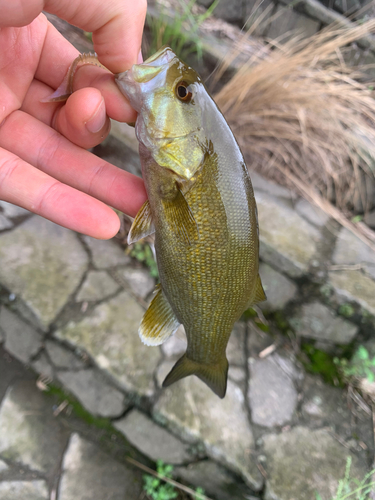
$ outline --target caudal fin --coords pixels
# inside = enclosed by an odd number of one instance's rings
[[[224,398],[226,391],[227,384],[228,362],[225,355],[219,363],[213,364],[202,364],[189,359],[185,353],[176,363],[163,382],[163,387],[167,387],[177,381],[190,375],[195,375],[198,377],[211,388],[211,390],[221,398]]]

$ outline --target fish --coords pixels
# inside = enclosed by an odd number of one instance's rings
[[[155,234],[155,250],[160,282],[140,324],[139,333],[142,342],[150,347],[160,345],[176,332],[180,324],[184,325],[187,339],[187,351],[176,363],[163,382],[163,387],[167,387],[185,377],[196,374],[220,399],[226,395],[228,364],[226,349],[234,324],[251,305],[266,299],[259,273],[259,232],[256,203],[252,184],[242,153],[230,128],[196,71],[178,58],[171,48],[164,47],[147,60],[116,76],[117,85],[138,114],[135,126],[144,180],[148,198],[134,219],[128,238],[129,245],[151,234]]]
[[[135,64],[128,70],[115,76],[115,80],[120,90],[138,114],[135,124],[144,181],[148,198],[135,217],[128,236],[129,245],[149,235],[155,234],[155,250],[160,282],[156,287],[154,296],[139,325],[139,338],[146,346],[158,346],[171,337],[182,323],[185,329],[187,340],[187,351],[175,364],[163,383],[163,387],[167,387],[185,377],[195,375],[201,380],[220,398],[224,398],[227,386],[228,364],[226,349],[234,324],[251,305],[266,300],[259,272],[259,231],[256,202],[250,177],[242,154],[231,129],[195,70],[186,64],[168,47],[164,47],[140,64]],[[94,64],[103,68],[94,54],[82,54],[73,62],[62,84],[45,102],[65,100],[72,91],[75,70],[83,64]]]

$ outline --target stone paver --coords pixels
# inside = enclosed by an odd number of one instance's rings
[[[340,271],[333,271],[329,273],[329,283],[334,289],[339,297],[340,297],[344,300],[354,301],[360,305],[367,311],[374,315],[375,315],[375,281],[364,274],[360,271],[352,270],[342,270]]]
[[[303,217],[316,226],[321,227],[325,225],[329,221],[329,216],[323,210],[316,206],[310,203],[306,199],[301,198],[297,203],[295,207],[297,212]]]
[[[339,264],[350,265],[362,263],[370,276],[375,279],[375,252],[350,231],[346,228],[342,228],[338,236],[332,259],[334,264]]]
[[[77,434],[73,434],[70,439],[69,446],[65,455],[62,468],[63,468],[62,478],[59,487],[58,500],[111,500],[138,499],[141,492],[141,475],[135,473],[125,466],[114,460],[95,445],[82,438]]]
[[[14,218],[27,215],[31,213],[22,208],[7,202],[0,200],[0,206],[5,216],[6,216],[10,218]]]
[[[339,432],[343,439],[350,438],[352,434],[351,421],[351,413],[347,403],[346,395],[338,388],[324,384],[319,378],[307,375],[303,386],[304,399],[301,410],[306,420],[320,426],[331,425]]]
[[[364,215],[364,221],[370,228],[374,229],[375,227],[375,210],[374,210],[370,212]]]
[[[283,41],[289,39],[293,36],[299,35],[300,36],[307,37],[316,33],[319,29],[320,23],[305,16],[303,16],[299,13],[289,8],[278,5],[275,15],[275,18],[271,24],[267,32],[267,36],[273,39],[283,36]]]
[[[22,381],[9,388],[2,402],[0,409],[0,455],[6,459],[22,464],[33,470],[49,474],[59,466],[59,457],[65,448],[67,437],[67,433],[61,429],[51,412],[49,403],[36,388],[34,381]]]
[[[131,258],[125,254],[124,250],[119,245],[119,244],[112,240],[100,240],[87,236],[83,236],[83,240],[87,245],[91,253],[94,266],[98,269],[109,269],[109,268],[127,264],[131,262]]]
[[[249,171],[253,187],[255,192],[256,198],[258,197],[258,191],[264,192],[274,198],[281,198],[286,200],[290,202],[296,195],[290,190],[263,177],[255,171],[249,169]]]
[[[54,371],[45,353],[46,352],[42,352],[32,361],[31,365],[34,370],[39,374],[48,378],[53,379],[54,377]]]
[[[122,419],[115,422],[115,426],[128,440],[132,444],[143,453],[154,461],[161,460],[165,463],[172,464],[178,464],[187,463],[194,460],[194,455],[189,452],[189,446],[181,441],[138,410],[134,409]]]
[[[265,454],[268,460],[264,466],[267,473],[265,500],[312,500],[318,492],[323,500],[329,500],[335,496],[339,480],[344,478],[347,459],[350,455],[350,451],[333,438],[326,430],[312,430],[302,427],[296,427],[290,431],[279,434],[271,434],[263,437]],[[350,475],[352,478],[363,479],[366,473],[365,465],[353,455]]]
[[[132,292],[136,295],[140,297],[145,298],[154,290],[155,286],[155,280],[151,277],[149,273],[146,269],[141,269],[133,268],[129,268],[131,267],[116,271],[116,276],[120,282],[125,282],[130,288]]]
[[[85,368],[85,364],[83,360],[79,359],[71,350],[55,341],[47,340],[45,343],[45,348],[51,361],[56,368],[61,369],[75,370]]]
[[[66,327],[56,332],[56,337],[67,341],[75,346],[85,349],[92,356],[99,367],[112,375],[125,390],[136,391],[142,395],[152,395],[154,390],[153,375],[161,356],[160,349],[145,346],[141,343],[137,331],[144,311],[135,299],[128,293],[124,291],[113,299],[96,307],[91,314],[77,322],[69,322]]]
[[[76,300],[77,302],[86,301],[97,301],[102,300],[112,295],[119,289],[119,285],[104,271],[90,271],[87,276],[80,290],[77,295]]]
[[[230,365],[239,365],[244,366],[246,361],[245,348],[245,330],[246,328],[244,322],[236,322],[232,332],[227,346],[226,355]]]
[[[36,330],[26,323],[15,314],[3,306],[0,309],[0,327],[4,333],[5,341],[5,348],[18,359],[24,363],[28,363],[32,357],[38,352],[42,345],[42,337]]]
[[[259,271],[264,289],[267,297],[266,301],[259,304],[262,309],[270,311],[280,310],[283,309],[290,300],[294,299],[297,293],[297,286],[289,279],[277,271],[267,264],[261,262]]]
[[[249,390],[248,394],[253,422],[264,427],[270,427],[284,425],[292,419],[297,403],[297,392],[291,379],[279,365],[270,357],[258,360],[250,358],[249,363],[250,375]]]
[[[90,369],[71,372],[58,372],[57,377],[70,392],[74,394],[87,410],[92,414],[104,417],[117,417],[121,415],[128,406],[125,402],[125,398],[122,392],[111,386],[97,370]]]
[[[303,304],[300,310],[290,321],[296,332],[300,336],[308,338],[316,339],[339,344],[349,344],[358,333],[358,326],[342,318],[336,316],[333,311],[324,305],[318,302]]]
[[[8,481],[0,482],[0,500],[19,500],[23,499],[32,500],[49,500],[48,488],[46,482],[43,480],[35,480],[33,481]]]
[[[198,439],[202,441],[209,456],[225,463],[230,467],[239,472],[250,486],[257,490],[261,489],[262,481],[253,456],[254,444],[253,434],[249,422],[242,391],[229,380],[226,397],[222,400],[220,399],[196,377],[192,376],[184,379],[164,390],[154,408],[154,416],[177,434],[178,433],[183,437],[194,442]]]
[[[230,365],[229,367],[228,374],[228,378],[229,378],[243,389],[245,388],[246,376],[246,372],[244,368]]]
[[[0,214],[0,231],[13,227],[13,223],[6,217],[1,213]]]
[[[317,251],[317,244],[321,236],[318,230],[286,204],[260,191],[256,198],[259,218],[260,236],[260,254],[262,259],[280,271],[285,273],[292,277],[299,277],[308,272],[310,263]]]
[[[79,284],[88,264],[88,256],[75,235],[70,231],[40,217],[34,215],[11,232],[0,235],[0,282],[15,294],[20,296],[33,312],[43,328],[47,329],[51,322],[55,319]]]
[[[250,493],[244,485],[239,484],[238,480],[224,468],[212,460],[206,460],[191,464],[186,467],[176,467],[174,470],[174,475],[186,481],[196,487],[203,488],[207,495],[211,495],[218,500],[244,500],[244,498],[251,498]]]
[[[162,344],[161,348],[164,354],[168,357],[180,357],[186,352],[187,343],[185,331],[183,325],[180,326],[174,335],[171,336],[167,341]]]

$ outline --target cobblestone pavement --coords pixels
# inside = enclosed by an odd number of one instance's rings
[[[142,480],[140,472],[124,461],[125,454],[138,458],[139,456],[125,440],[102,424],[102,428],[64,412],[60,412],[59,398],[43,391],[40,381],[38,389],[36,374],[0,348],[0,397],[1,401],[0,420],[0,500],[7,500],[71,500],[138,499],[142,488]]]
[[[361,480],[370,469],[374,453],[371,411],[365,406],[349,405],[345,390],[322,383],[320,377],[307,374],[290,343],[271,320],[269,332],[263,333],[252,320],[237,322],[226,352],[230,364],[228,392],[222,401],[193,376],[162,390],[161,381],[187,346],[182,329],[159,349],[142,345],[137,334],[138,326],[156,283],[147,270],[126,254],[117,241],[100,241],[74,233],[0,201],[4,225],[0,237],[0,499],[50,499],[138,499],[142,495],[141,474],[127,463],[125,455],[138,456],[151,466],[157,459],[173,464],[175,477],[195,487],[199,486],[217,500],[256,498],[279,500],[308,500],[318,492],[323,500],[331,500],[350,456],[352,460],[351,476]],[[350,308],[368,313],[349,317],[338,314],[347,293],[334,287],[328,265],[363,262],[363,271],[352,270],[374,287],[374,258],[354,237],[336,226],[330,226],[330,245],[322,244],[331,221],[305,203],[297,202],[291,208],[287,191],[254,175],[261,225],[261,274],[269,297],[262,310],[275,319],[289,320],[289,336],[294,329],[297,341],[306,341],[326,352],[338,352],[351,342],[373,338],[372,297],[359,286],[350,297]],[[289,240],[279,229],[282,220],[287,221]],[[271,207],[277,207],[277,217],[266,219]],[[348,272],[339,267],[334,279]],[[37,374],[44,376],[37,384]]]

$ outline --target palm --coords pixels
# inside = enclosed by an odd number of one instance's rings
[[[107,115],[122,121],[134,121],[134,113],[117,89],[111,74],[98,68],[83,68],[78,71],[76,85],[79,90],[70,97],[65,105],[58,103],[40,103],[41,99],[49,95],[61,82],[70,64],[78,53],[41,15],[28,26],[21,28],[1,28],[0,33],[0,135],[0,198],[22,206],[62,225],[93,236],[104,238],[112,236],[116,233],[119,223],[117,216],[106,204],[110,205],[134,216],[145,199],[145,191],[141,180],[103,161],[85,150],[101,142],[109,131],[109,118],[99,131],[90,132],[85,125],[104,98]]]

